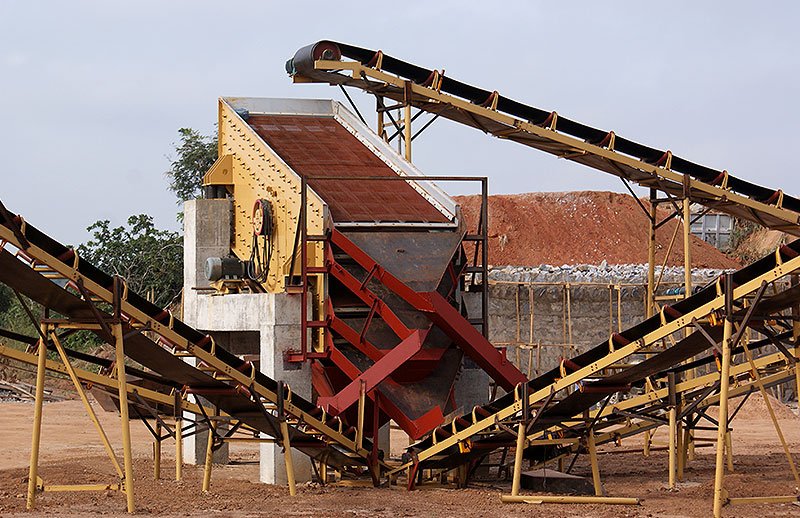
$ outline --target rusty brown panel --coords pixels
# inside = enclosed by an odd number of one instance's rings
[[[354,180],[335,180],[315,179],[309,180],[310,187],[326,201],[335,222],[385,222],[444,223],[449,220],[432,205],[417,191],[405,182],[393,180],[358,180],[359,177],[397,177],[396,173],[367,147],[331,116],[251,115],[247,122],[260,136],[297,174],[306,177],[328,176],[333,177],[351,176]]]

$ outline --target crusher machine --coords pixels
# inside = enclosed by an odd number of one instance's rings
[[[224,98],[219,101],[219,159],[204,178],[207,195],[233,198],[232,256],[209,259],[207,271],[223,292],[240,285],[254,291],[293,292],[302,297],[301,342],[286,358],[287,362],[312,362],[312,384],[319,406],[330,414],[344,417],[348,423],[366,422],[364,430],[371,434],[391,418],[415,439],[443,423],[444,416],[457,410],[456,379],[466,364],[482,368],[506,391],[527,379],[486,340],[486,263],[477,256],[468,258],[463,245],[466,240],[485,245],[485,224],[469,232],[455,202],[340,104],[333,101],[241,98]],[[464,297],[467,290],[483,302],[477,315],[467,315]]]

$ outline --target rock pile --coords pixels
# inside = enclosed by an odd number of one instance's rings
[[[543,264],[538,266],[525,267],[517,266],[505,266],[491,267],[489,275],[490,281],[515,282],[559,283],[642,284],[647,283],[647,264],[633,264],[611,265],[604,261],[597,265],[590,265],[586,264],[570,265],[565,264],[560,266]],[[692,277],[694,286],[702,286],[714,280],[726,270],[704,268],[693,270]],[[682,284],[684,272],[682,267],[674,267],[668,266],[664,269],[661,284]],[[656,280],[661,274],[661,266],[656,266]]]

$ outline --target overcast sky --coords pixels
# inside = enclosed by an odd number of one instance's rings
[[[163,175],[180,126],[213,132],[218,96],[341,98],[338,90],[325,85],[292,85],[283,64],[300,47],[320,39],[333,39],[376,49],[428,68],[446,69],[447,75],[653,146],[671,149],[675,154],[793,194],[800,194],[794,145],[800,133],[800,104],[797,100],[800,52],[798,2],[469,2],[465,0],[393,3],[366,2],[102,1],[0,1],[0,151],[0,198],[9,208],[62,241],[76,244],[89,238],[84,228],[99,218],[121,224],[130,214],[151,213],[159,226],[176,229],[177,206]],[[415,142],[414,161],[427,174],[488,174],[493,193],[577,190],[622,190],[617,178],[442,120]],[[356,90],[351,94],[368,110],[373,101]]]

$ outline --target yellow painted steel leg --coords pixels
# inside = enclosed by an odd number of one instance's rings
[[[676,441],[677,461],[676,471],[677,481],[681,482],[683,481],[685,465],[685,450],[686,442],[684,439],[684,433],[682,423],[681,421],[676,419],[676,433],[675,437]]]
[[[43,340],[39,340],[39,345],[35,397],[34,415],[32,437],[27,498],[26,507],[29,510],[35,506],[36,484],[38,476],[38,462],[41,433],[42,412],[47,351],[46,344]]]
[[[681,437],[679,465],[678,476],[679,481],[684,481],[685,472],[689,459],[689,453],[691,438],[691,430],[685,427],[680,422],[680,429],[682,430]]]
[[[648,272],[647,281],[646,304],[646,315],[649,319],[653,314],[654,306],[655,274],[656,231],[656,203],[654,203],[656,196],[656,190],[651,188],[650,191],[650,198],[651,202],[649,215],[650,219],[648,224],[649,228],[648,239]]]
[[[684,254],[684,285],[685,291],[684,298],[690,297],[692,292],[692,274],[691,233],[691,203],[688,197],[683,198],[683,216],[682,214],[683,224]]]
[[[594,435],[594,431],[590,428],[587,438],[587,442],[590,458],[593,482],[596,496],[603,496],[603,492],[602,483],[600,477],[599,464],[597,454],[596,444]]]
[[[182,419],[179,413],[175,420],[175,462],[175,480],[178,481],[182,480],[183,452],[182,422]]]
[[[324,485],[328,483],[328,467],[327,463],[323,461],[323,462],[320,463],[320,468],[319,472],[320,478],[320,482]]]
[[[523,453],[525,445],[526,434],[524,422],[520,422],[517,431],[517,436],[514,468],[512,482],[512,495],[515,496],[519,495],[521,483],[521,474],[523,459]]]
[[[644,432],[643,437],[643,457],[650,457],[651,439],[651,433],[649,430]]]
[[[734,473],[734,467],[732,445],[732,434],[730,430],[726,434],[726,450],[727,468],[729,473]]]
[[[365,380],[360,380],[360,387],[358,405],[357,430],[356,431],[356,445],[359,450],[362,449],[364,432],[365,408],[366,399],[365,384]]]
[[[387,141],[388,136],[385,130],[385,121],[384,110],[380,109],[383,102],[382,98],[376,98],[377,118],[377,132],[379,137],[385,141]]]
[[[691,202],[686,191],[683,201],[682,209],[683,231],[684,265],[684,298],[690,297],[692,293],[692,260],[691,237]],[[687,453],[686,460],[694,460],[694,430],[689,430],[688,434],[683,434],[683,446]],[[686,373],[686,379],[694,379],[696,374],[695,369],[689,369]],[[691,326],[685,326],[685,336],[689,336],[692,332]],[[679,468],[680,479],[682,480],[683,470]],[[686,188],[688,192],[689,184],[686,183]],[[686,182],[690,182],[690,178],[686,178]],[[685,467],[685,461],[682,466]]]
[[[716,453],[714,496],[713,512],[715,518],[721,517],[722,508],[727,498],[726,492],[724,488],[724,454],[727,431],[728,409],[728,400],[731,354],[730,344],[732,332],[732,321],[726,316],[724,324],[722,347],[723,351],[722,358],[720,390],[719,410]]]
[[[60,341],[55,333],[50,333],[50,338],[54,345],[75,388],[84,406],[89,417],[97,431],[100,437],[107,454],[120,478],[124,476],[123,470],[119,463],[109,439],[98,419],[96,414],[89,401],[73,367]]]
[[[213,420],[209,423],[210,427],[208,431],[207,446],[205,455],[204,474],[202,485],[202,490],[204,493],[210,491],[210,486],[213,461],[213,445],[214,433],[213,435],[214,424]]]
[[[280,426],[283,444],[285,465],[289,490],[291,496],[296,496],[296,487],[291,448],[288,425],[285,420],[281,420]]]
[[[156,422],[155,429],[157,437],[153,443],[154,463],[154,480],[160,480],[161,464],[161,442],[160,438],[161,434],[161,426],[160,422]]]
[[[671,407],[668,412],[669,426],[669,455],[668,468],[669,488],[673,490],[676,486],[676,480],[677,436],[676,411],[675,407]]]
[[[129,513],[135,513],[134,498],[134,483],[132,459],[131,437],[128,407],[127,388],[127,384],[124,360],[125,360],[123,330],[121,324],[114,324],[113,329],[115,340],[115,361],[118,383],[119,402],[122,425],[122,430],[124,465],[124,486],[127,503],[127,509]]]

